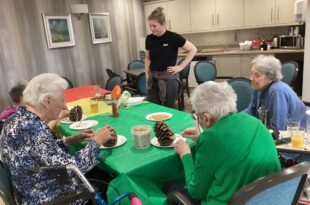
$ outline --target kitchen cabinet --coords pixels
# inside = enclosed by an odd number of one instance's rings
[[[235,1],[227,0],[190,0],[190,16],[191,21],[190,23],[191,27],[190,31],[200,31],[215,30],[228,29],[239,28],[243,26],[243,0],[233,0]]]
[[[165,14],[166,20],[166,26],[168,30],[179,33],[189,32],[190,30],[190,26],[189,5],[189,0],[175,0],[171,1],[159,1],[147,3],[144,4],[145,20],[146,26],[146,30],[147,34],[151,33],[149,28],[148,21],[148,17],[151,13],[154,10],[158,7],[162,7]]]
[[[250,74],[250,70],[251,70],[250,64],[252,60],[256,55],[242,55],[241,58],[241,77],[249,78]]]
[[[216,65],[217,71],[217,77],[237,77],[241,76],[241,56],[239,55],[224,55],[222,56],[213,56],[212,58],[212,62]]]
[[[286,24],[290,24],[294,23],[294,4],[295,0],[258,0],[260,1],[254,0],[244,0],[244,27],[264,26],[268,26]]]

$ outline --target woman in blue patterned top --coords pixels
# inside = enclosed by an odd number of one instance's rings
[[[30,168],[35,167],[74,164],[84,173],[90,171],[98,162],[99,147],[105,142],[110,139],[113,132],[110,126],[106,126],[95,133],[91,130],[85,130],[78,134],[60,140],[56,140],[47,124],[49,121],[57,119],[59,112],[66,108],[64,101],[64,90],[67,85],[66,81],[55,74],[46,73],[38,75],[31,80],[24,91],[23,98],[25,106],[18,109],[15,115],[6,122],[3,129],[0,147],[3,162],[6,168],[8,168],[16,198],[19,204],[40,204],[51,200],[57,197],[77,190],[82,187],[80,182],[74,179],[72,184],[67,186],[62,186],[55,181],[50,173],[30,173]],[[86,147],[71,156],[64,145],[83,141],[85,140],[89,141]],[[80,200],[75,204],[86,204]]]

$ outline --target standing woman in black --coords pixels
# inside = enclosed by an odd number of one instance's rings
[[[145,62],[146,76],[148,83],[148,100],[153,103],[164,105],[168,107],[174,108],[177,97],[179,86],[177,81],[178,77],[177,73],[181,71],[186,65],[190,63],[197,51],[196,47],[191,43],[178,34],[167,30],[165,16],[163,12],[163,8],[158,7],[149,15],[148,20],[149,26],[152,33],[146,37],[146,55]],[[187,51],[186,57],[180,65],[176,65],[179,46],[180,47]]]

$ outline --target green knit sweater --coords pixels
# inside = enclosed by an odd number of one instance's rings
[[[201,204],[207,204],[214,205],[221,204],[226,204],[237,190],[254,180],[280,170],[280,165],[275,145],[273,141],[272,137],[264,125],[257,119],[245,113],[234,113],[219,120],[211,127],[207,129],[198,137],[197,144],[195,148],[195,160],[191,154],[187,154],[183,156],[182,160],[185,171],[186,182],[186,186],[190,195],[195,198],[201,200]]]

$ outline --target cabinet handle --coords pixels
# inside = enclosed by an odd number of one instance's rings
[[[273,23],[273,8],[271,8],[271,17],[270,15],[271,19],[271,23]]]
[[[212,27],[216,26],[215,25],[215,18],[213,13],[212,18]]]
[[[217,25],[219,28],[219,14],[217,14]]]
[[[280,11],[278,6],[277,11],[277,20],[279,23],[279,17],[280,19],[279,15],[281,14],[279,13]]]

